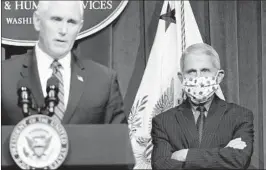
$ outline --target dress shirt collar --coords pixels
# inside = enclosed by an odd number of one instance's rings
[[[204,104],[205,109],[206,107],[207,112],[205,112],[205,116],[207,116],[207,114],[211,105],[212,102],[214,98],[214,94],[211,99],[212,100],[210,100]],[[196,110],[198,106],[194,104],[189,100],[189,102],[191,106],[193,114],[195,114],[199,111]]]
[[[39,47],[39,43],[38,42],[35,46],[35,49],[37,61],[39,61],[44,68],[48,68],[49,69],[51,65],[54,60],[54,58],[53,58],[46,53]],[[64,57],[63,57],[57,61],[62,65],[62,68],[69,68],[70,66],[71,55],[70,52]]]

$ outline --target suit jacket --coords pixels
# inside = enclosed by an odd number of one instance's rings
[[[123,108],[123,102],[115,72],[108,68],[92,61],[88,59],[78,59],[72,52],[71,57],[71,74],[69,98],[67,106],[62,123],[65,124],[88,124],[123,123],[127,123],[126,117]],[[17,105],[18,98],[17,91],[17,84],[20,79],[25,79],[29,82],[31,91],[36,105],[40,106],[44,106],[44,98],[38,73],[36,57],[34,50],[26,54],[14,57],[13,58],[2,62],[2,111],[2,125],[14,125],[23,119],[22,111]]]
[[[198,135],[192,111],[188,101],[155,117],[152,122],[152,131],[151,133],[154,146],[152,154],[152,165],[153,169],[192,169],[196,168],[201,169],[229,169],[238,168],[243,169],[248,168],[253,151],[254,132],[253,129],[253,115],[251,111],[232,103],[228,103],[215,96],[210,107],[203,131],[203,135],[201,144],[199,144]],[[224,147],[230,142],[228,141],[240,137],[245,141],[247,146],[243,150],[230,148],[231,147]],[[178,161],[171,158],[172,153],[182,149],[189,149],[187,155],[185,162]]]

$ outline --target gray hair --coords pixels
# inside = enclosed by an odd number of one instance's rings
[[[180,60],[180,67],[182,72],[184,69],[184,61],[186,56],[192,54],[204,54],[212,57],[212,62],[215,68],[220,69],[220,61],[218,53],[216,52],[214,48],[207,44],[203,43],[197,43],[192,45],[187,48],[186,49],[183,53]]]
[[[48,11],[49,3],[53,2],[57,2],[56,1],[52,1],[40,0],[38,3],[37,10],[39,14],[40,14],[46,11],[47,9]],[[65,1],[66,3],[69,2],[75,2],[79,3],[80,11],[80,13],[83,19],[84,12],[84,8],[83,1],[78,0],[76,1]]]

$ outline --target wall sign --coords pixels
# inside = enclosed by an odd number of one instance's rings
[[[33,46],[38,38],[38,33],[34,29],[32,16],[37,7],[38,1],[19,1],[5,0],[1,2],[2,4],[2,44],[12,45],[19,46]],[[119,16],[126,6],[129,0],[92,0],[90,1],[83,1],[84,13],[84,24],[82,29],[77,38],[80,39],[86,37],[99,31],[104,28],[111,23]]]

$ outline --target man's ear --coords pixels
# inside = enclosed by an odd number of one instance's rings
[[[84,22],[84,20],[82,19],[80,24],[78,34],[80,32],[83,26]]]
[[[36,10],[33,14],[33,21],[34,27],[36,31],[40,31],[40,24],[41,26],[40,21],[41,23],[40,15]]]
[[[180,72],[178,72],[178,77],[181,83],[183,83],[183,74]]]
[[[222,81],[224,77],[224,70],[219,70],[217,77],[217,82],[219,85]]]

